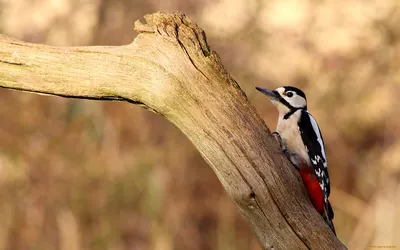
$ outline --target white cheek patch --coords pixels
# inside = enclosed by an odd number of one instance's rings
[[[286,96],[285,93],[285,89],[281,87],[282,88],[277,88],[276,90],[284,100],[285,100],[291,105],[296,108],[301,108],[306,106],[306,100],[302,97],[296,94],[295,92],[291,91],[289,92],[293,93],[293,96],[291,97]]]
[[[296,95],[292,97],[290,103],[293,105],[291,106],[298,107],[305,107],[306,105],[305,99],[303,97]]]
[[[287,101],[287,102],[293,106],[293,99],[290,98],[284,95],[282,95],[282,98]]]

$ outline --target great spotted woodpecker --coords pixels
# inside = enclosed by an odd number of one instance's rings
[[[282,150],[299,172],[306,188],[311,201],[316,210],[319,212],[335,234],[335,229],[333,223],[334,214],[328,198],[330,194],[330,181],[327,166],[327,162],[322,135],[316,121],[313,117],[307,110],[306,96],[304,92],[297,88],[289,86],[285,86],[272,90],[256,87],[256,89],[269,97],[278,110],[279,114],[278,122],[275,136],[281,144]]]

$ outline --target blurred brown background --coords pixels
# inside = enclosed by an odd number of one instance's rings
[[[333,188],[331,198],[336,215],[335,222],[339,237],[351,249],[367,249],[371,246],[400,246],[400,118],[398,109],[400,90],[400,1],[312,0],[224,0],[220,1],[174,0],[0,0],[0,32],[25,41],[59,46],[98,45],[120,45],[130,43],[134,37],[133,22],[146,14],[158,11],[183,11],[205,29],[211,46],[220,56],[229,72],[234,76],[271,129],[275,129],[277,113],[266,98],[254,90],[255,85],[273,88],[283,85],[292,85],[302,88],[308,95],[310,110],[319,123],[325,139]],[[214,174],[184,135],[162,117],[127,103],[74,100],[30,94],[0,89],[0,250],[51,250],[153,249],[166,250],[220,250],[261,249],[244,221],[228,198]]]

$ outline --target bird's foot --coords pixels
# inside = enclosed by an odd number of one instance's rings
[[[289,160],[295,168],[299,170],[301,167],[303,162],[304,162],[302,158],[298,155],[294,153],[289,152],[287,149],[287,148],[283,143],[282,139],[279,133],[277,132],[273,132],[272,135],[279,144],[280,146],[281,151]]]
[[[283,143],[282,138],[278,132],[273,132],[272,135],[279,144],[280,146],[281,151],[286,155],[287,149],[285,145]]]

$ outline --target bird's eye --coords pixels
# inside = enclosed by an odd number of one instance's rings
[[[288,97],[292,97],[293,96],[293,92],[287,92],[286,95]]]

